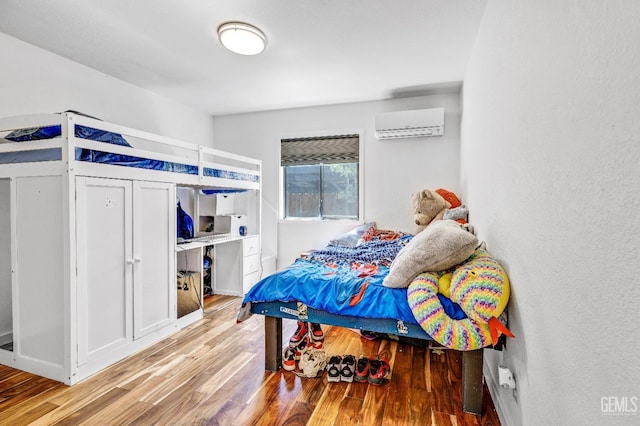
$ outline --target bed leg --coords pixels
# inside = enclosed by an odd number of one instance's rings
[[[482,407],[482,399],[483,389],[482,385],[483,369],[483,349],[468,351],[464,351],[462,355],[462,367],[463,371],[462,388],[462,394],[463,411],[469,413],[477,415],[481,415]]]
[[[282,319],[280,318],[267,316],[265,319],[265,370],[275,372],[279,370],[282,362]]]

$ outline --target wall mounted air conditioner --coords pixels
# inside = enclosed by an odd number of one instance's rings
[[[378,114],[375,118],[375,126],[376,138],[381,140],[406,138],[440,136],[444,135],[444,108],[429,108],[431,109],[411,110]]]

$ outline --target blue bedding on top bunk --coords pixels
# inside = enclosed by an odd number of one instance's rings
[[[151,159],[137,156],[113,153],[97,150],[75,147],[75,160],[80,161],[113,165],[193,175],[198,175],[199,171],[197,165]],[[45,149],[0,153],[0,164],[27,163],[49,161],[59,161],[63,158],[61,148],[47,148]],[[14,130],[3,138],[13,142],[24,142],[49,139],[61,136],[62,131],[61,124],[41,127]],[[119,134],[76,124],[74,124],[74,135],[79,138],[129,147],[132,146]],[[203,172],[204,176],[215,177],[253,182],[259,182],[259,177],[253,174],[210,168],[204,168]]]
[[[141,157],[106,152],[81,148],[76,148],[76,160],[97,163],[147,169],[151,170],[164,171],[194,175],[198,175],[198,166],[188,164],[149,159]]]
[[[49,139],[61,136],[61,125],[47,126],[14,130],[7,135],[5,139],[16,142],[22,142]],[[119,134],[76,124],[74,127],[74,135],[79,138],[130,147],[131,145]]]
[[[58,161],[62,159],[62,153],[60,148],[47,148],[45,149],[0,153],[0,164],[28,163],[46,161]]]
[[[102,151],[75,147],[75,159],[81,161],[131,167],[196,175],[198,174],[198,166],[194,165],[143,158],[143,157],[112,153]],[[46,149],[0,153],[0,164],[22,163],[46,161],[58,161],[62,159],[61,148],[48,148]],[[4,139],[16,142],[24,142],[49,139],[61,136],[61,124],[41,127],[15,130],[8,134]],[[89,140],[129,147],[132,146],[119,134],[76,124],[73,129],[76,137]]]
[[[257,175],[226,170],[210,168],[205,167],[203,170],[203,174],[204,176],[221,178],[235,180],[242,180],[252,182],[259,182],[259,178]]]
[[[30,141],[54,138],[61,136],[61,125],[54,125],[50,126],[40,127],[34,128],[18,129],[11,132],[5,137],[5,139],[16,142]]]

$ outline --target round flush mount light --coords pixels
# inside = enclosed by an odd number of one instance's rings
[[[222,45],[229,50],[235,53],[243,55],[256,55],[260,53],[265,49],[266,43],[266,36],[260,29],[248,24],[240,22],[228,22],[220,25],[217,30],[219,40]]]

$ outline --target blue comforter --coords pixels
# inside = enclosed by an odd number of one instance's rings
[[[399,319],[412,323],[417,323],[407,302],[407,289],[395,289],[383,287],[382,283],[389,270],[389,265],[401,248],[411,239],[412,235],[405,235],[400,238],[392,241],[373,240],[354,247],[328,246],[323,250],[315,252],[307,259],[298,259],[286,269],[265,278],[259,282],[245,295],[244,302],[288,301],[300,301],[313,308],[337,314],[358,317]]]
[[[399,319],[409,323],[418,324],[407,302],[407,290],[403,288],[389,288],[382,285],[383,280],[389,272],[389,267],[399,251],[408,243],[413,236],[408,234],[400,234],[398,239],[384,240],[376,238],[355,247],[347,247],[330,244],[322,250],[313,252],[307,259],[298,259],[284,270],[266,277],[254,285],[245,296],[243,302],[270,302],[275,301],[290,302],[294,301],[304,303],[309,307],[335,314],[369,318]],[[462,319],[466,316],[459,306],[440,294],[438,296],[447,314],[454,319]]]

